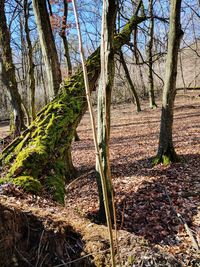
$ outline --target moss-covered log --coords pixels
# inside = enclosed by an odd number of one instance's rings
[[[67,179],[73,175],[74,168],[72,164],[70,151],[73,138],[76,128],[87,108],[83,75],[82,70],[79,69],[69,80],[64,81],[61,85],[60,91],[53,101],[46,105],[39,113],[28,129],[2,152],[0,159],[3,169],[6,173],[0,183],[9,181],[21,186],[28,191],[34,192],[38,191],[45,192],[50,192],[57,201],[64,202],[64,185]],[[95,90],[97,80],[100,73],[100,50],[98,49],[87,59],[87,67],[89,78],[90,91]],[[129,37],[135,25],[145,20],[145,17],[133,16],[119,35],[115,36],[114,47],[116,50],[129,41]],[[33,191],[29,189],[34,188]]]

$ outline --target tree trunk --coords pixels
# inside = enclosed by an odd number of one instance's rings
[[[140,112],[141,110],[139,98],[135,89],[134,85],[130,76],[129,71],[127,66],[122,52],[120,52],[120,59],[123,66],[126,77],[130,87],[131,94],[133,101],[134,105],[135,103],[136,105],[137,112]]]
[[[181,36],[182,38],[183,33],[181,29],[180,19],[181,5],[181,0],[175,0],[171,2],[170,13],[170,25],[168,45],[168,49],[166,65],[165,82],[163,93],[162,108],[161,119],[160,134],[158,152],[155,161],[155,163],[163,162],[164,164],[168,164],[168,163],[177,161],[178,158],[175,151],[173,144],[172,136],[173,118],[173,113],[174,103],[176,92],[177,62],[178,64],[178,52],[180,44]]]
[[[53,35],[52,32],[48,11],[47,12],[46,0],[33,0],[33,8],[39,36],[42,53],[44,60],[47,77],[48,85],[51,99],[57,94],[60,87],[61,79],[62,81],[61,75],[60,66],[57,53]]]
[[[36,190],[38,194],[43,187],[42,192],[48,192],[52,194],[55,200],[62,202],[64,201],[64,184],[69,178],[73,172],[68,155],[71,148],[71,144],[74,134],[76,128],[87,108],[83,75],[82,71],[79,68],[76,73],[68,80],[64,82],[58,95],[48,104],[42,109],[30,126],[21,136],[13,141],[1,154],[0,161],[6,169],[8,173],[5,181],[10,181],[22,186],[26,190],[32,192]],[[100,49],[98,49],[87,59],[87,66],[89,78],[90,91],[95,90],[100,71]],[[122,32],[115,37],[114,42],[114,49],[119,50],[124,44],[129,42],[129,37],[134,26],[145,20],[145,17],[133,16]]]
[[[12,57],[12,53],[10,45],[10,35],[9,30],[7,26],[5,12],[5,7],[4,2],[6,1],[0,1],[0,48],[1,52],[0,59],[2,67],[2,80],[7,89],[9,98],[11,102],[12,107],[14,111],[14,136],[18,136],[22,130],[26,128],[24,122],[24,113],[22,109],[22,106],[21,97],[18,91],[18,88],[15,73],[15,67],[13,63]]]
[[[63,41],[64,50],[65,52],[65,56],[67,63],[67,68],[68,76],[72,75],[72,67],[69,51],[68,41],[66,35],[67,18],[68,14],[68,2],[65,0],[63,0],[63,4],[64,8],[63,12],[62,25],[60,33],[60,35]]]
[[[99,150],[106,182],[107,194],[109,205],[109,209],[112,218],[113,216],[113,205],[112,201],[113,191],[111,177],[109,154],[110,118],[111,94],[114,82],[115,67],[114,60],[114,54],[113,50],[114,44],[114,38],[116,15],[116,9],[117,5],[115,0],[109,0],[103,2],[103,7],[101,41],[101,70],[100,81],[98,91],[98,142]],[[97,181],[99,194],[100,205],[99,212],[99,216],[101,220],[106,221],[104,202],[103,195],[102,187],[99,170],[98,159],[96,162],[97,177]]]
[[[153,69],[153,57],[152,52],[153,46],[154,28],[153,8],[153,0],[149,0],[149,13],[150,17],[149,32],[149,40],[147,46],[147,51],[148,69],[148,74],[149,90],[148,88],[149,96],[149,100],[150,108],[156,108],[157,106],[155,102],[154,90],[154,86]]]
[[[26,35],[26,38],[28,50],[28,80],[30,91],[31,98],[30,96],[31,102],[31,115],[32,121],[36,118],[35,101],[35,83],[34,68],[35,66],[33,62],[33,49],[30,37],[30,31],[28,23],[29,17],[29,8],[28,1],[26,0],[24,0],[24,15],[25,23],[24,27]]]

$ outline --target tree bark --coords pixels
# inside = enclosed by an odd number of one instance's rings
[[[100,81],[98,91],[98,142],[99,150],[106,182],[107,193],[109,204],[109,209],[112,218],[113,216],[113,209],[112,198],[113,192],[109,159],[110,120],[111,93],[113,88],[115,68],[114,61],[114,53],[113,49],[114,45],[114,38],[116,15],[116,9],[117,5],[115,0],[109,0],[103,3],[102,27],[101,38],[101,48],[100,52],[101,60],[101,70]],[[106,220],[102,188],[99,170],[98,161],[97,159],[96,164],[97,176],[97,180],[99,195],[100,204],[99,213],[99,217],[104,221]]]
[[[32,121],[36,118],[35,101],[35,81],[34,68],[35,66],[33,62],[33,49],[30,37],[30,31],[28,23],[29,17],[29,8],[28,1],[26,0],[24,0],[24,7],[23,5],[24,11],[24,21],[25,19],[24,27],[26,35],[26,38],[28,50],[28,80],[30,92],[31,106],[30,104],[31,110],[31,115]]]
[[[63,4],[64,8],[63,12],[62,25],[60,33],[60,35],[63,41],[63,44],[65,53],[65,57],[67,62],[67,66],[68,76],[72,75],[72,66],[69,52],[69,48],[68,41],[66,35],[67,18],[68,16],[68,2],[65,0],[63,0]]]
[[[18,88],[15,73],[15,67],[13,63],[12,57],[12,53],[10,45],[10,34],[9,30],[7,26],[5,12],[5,1],[0,1],[0,46],[1,52],[0,59],[2,67],[1,73],[3,84],[6,86],[10,102],[14,111],[14,126],[13,133],[14,131],[14,136],[18,136],[22,130],[26,128],[24,121],[24,113],[22,109],[22,104],[21,97],[18,91]]]
[[[149,86],[148,90],[149,94],[149,100],[150,108],[156,108],[157,106],[155,102],[154,87],[153,69],[153,56],[152,52],[153,46],[154,26],[153,9],[153,0],[149,0],[149,13],[150,17],[149,32],[149,40],[147,46],[147,51],[148,69],[148,80]]]
[[[87,108],[84,84],[83,73],[79,68],[76,73],[68,80],[64,82],[58,95],[38,113],[37,117],[23,135],[13,141],[2,153],[0,159],[1,164],[5,167],[8,173],[5,181],[9,180],[13,183],[19,184],[29,192],[34,187],[38,192],[50,192],[56,201],[64,202],[64,185],[73,172],[69,157],[68,157],[75,130]],[[96,87],[96,83],[100,73],[100,49],[98,49],[87,59],[87,65],[89,80],[90,90],[94,91]],[[145,17],[133,16],[120,34],[117,35],[114,40],[114,50],[118,50],[123,45],[129,42],[130,35],[134,26],[145,20]]]
[[[120,59],[123,66],[126,77],[130,87],[131,94],[133,101],[134,104],[136,104],[136,108],[137,112],[140,112],[141,110],[139,98],[135,89],[134,85],[130,76],[129,71],[127,66],[122,52],[120,52]]]
[[[59,62],[55,44],[50,22],[48,11],[47,12],[46,0],[33,0],[33,8],[39,36],[42,53],[44,59],[45,67],[47,75],[48,85],[51,99],[58,93],[60,86],[61,80],[62,80],[60,68],[60,64]]]
[[[176,92],[177,62],[178,64],[178,53],[180,42],[183,32],[181,29],[180,19],[181,7],[181,0],[175,0],[171,2],[170,13],[170,25],[168,45],[167,59],[166,64],[165,83],[163,93],[161,118],[160,133],[158,152],[155,159],[155,163],[163,162],[164,164],[168,164],[168,163],[177,161],[178,159],[174,148],[172,135],[173,121],[173,113],[174,103]]]

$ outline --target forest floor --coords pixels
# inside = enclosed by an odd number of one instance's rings
[[[159,137],[160,117],[160,108],[150,110],[145,102],[142,112],[136,114],[133,104],[121,104],[112,107],[112,119],[110,149],[111,170],[115,195],[117,218],[117,226],[119,230],[124,230],[144,239],[149,246],[173,257],[183,266],[200,266],[200,257],[193,247],[196,245],[200,246],[200,122],[200,99],[195,97],[185,97],[177,96],[174,112],[174,123],[173,138],[176,151],[183,161],[166,166],[160,165],[152,166],[151,159],[156,155]],[[95,179],[95,154],[89,118],[90,114],[86,113],[78,128],[78,133],[81,140],[73,143],[73,163],[77,170],[77,180],[67,189],[64,209],[68,211],[72,210],[81,217],[90,219],[93,223],[97,223],[98,199],[97,187]],[[7,129],[4,124],[0,129],[1,137],[5,136]],[[156,264],[146,265],[140,262],[140,264],[126,266],[156,266]],[[162,266],[175,266],[170,264]]]

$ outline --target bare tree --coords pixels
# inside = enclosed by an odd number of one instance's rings
[[[48,11],[47,12],[46,0],[33,0],[33,5],[34,13],[38,31],[40,42],[42,52],[44,60],[46,73],[47,73],[48,85],[51,98],[57,94],[59,89],[62,78],[61,75],[60,66],[56,49],[54,38],[52,32]]]
[[[6,86],[11,104],[14,111],[14,127],[13,131],[15,136],[19,135],[21,131],[25,129],[24,117],[24,113],[22,109],[22,104],[21,97],[18,91],[18,88],[15,73],[15,67],[13,63],[11,47],[10,46],[10,34],[9,30],[7,26],[5,12],[5,1],[0,1],[0,18],[1,16],[0,23],[0,51],[1,55],[0,56],[2,68],[1,72],[3,84]]]
[[[171,2],[170,13],[170,24],[168,44],[167,60],[166,62],[165,83],[163,92],[162,107],[161,121],[160,130],[160,134],[158,152],[154,163],[164,162],[162,163],[167,164],[170,162],[174,162],[178,160],[173,144],[172,132],[173,122],[173,113],[174,103],[176,92],[177,62],[178,64],[178,52],[180,44],[180,41],[183,35],[183,31],[181,29],[180,19],[181,7],[181,0],[175,0]]]
[[[28,51],[28,82],[30,91],[31,105],[30,104],[31,110],[31,116],[32,120],[34,120],[36,116],[35,103],[35,79],[34,70],[35,66],[33,60],[33,47],[31,42],[29,24],[28,25],[29,17],[29,9],[30,3],[29,5],[28,0],[24,0],[23,6],[24,12],[24,29],[26,34],[26,38]]]
[[[149,0],[149,14],[150,18],[149,29],[149,40],[147,46],[147,51],[148,69],[148,84],[149,100],[150,108],[154,108],[157,106],[155,102],[154,90],[154,86],[153,69],[153,44],[154,30],[154,26],[153,7],[153,0]]]
[[[65,54],[64,53],[67,63],[67,68],[68,76],[72,74],[72,65],[70,56],[69,51],[69,46],[66,34],[67,19],[68,15],[68,1],[64,0],[63,1],[63,7],[64,5],[63,12],[62,23],[61,28],[60,35],[63,41],[63,43]]]

